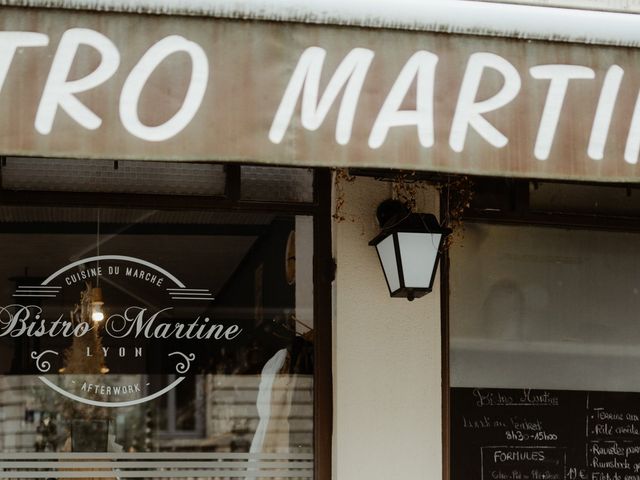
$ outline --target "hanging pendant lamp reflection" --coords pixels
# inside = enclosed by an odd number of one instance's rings
[[[94,322],[100,322],[104,320],[104,308],[103,310],[104,303],[102,293],[102,288],[98,287],[93,287],[90,294],[91,296],[91,317]]]
[[[99,259],[97,262],[98,269],[98,274],[96,278],[96,286],[92,288],[90,292],[91,308],[91,317],[94,322],[100,322],[104,320],[104,302],[101,287],[100,289]],[[97,217],[96,253],[98,259],[100,255],[100,210],[98,208]]]

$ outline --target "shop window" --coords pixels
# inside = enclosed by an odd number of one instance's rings
[[[574,390],[623,390],[634,386],[635,372],[640,369],[639,356],[632,354],[640,340],[640,330],[633,312],[640,311],[640,234],[527,226],[504,226],[471,223],[465,226],[465,240],[454,245],[451,254],[451,386],[521,388],[552,388]]]
[[[0,299],[0,474],[24,476],[50,471],[58,477],[68,470],[73,477],[83,470],[124,477],[130,469],[143,478],[168,477],[218,478],[222,477],[313,478],[318,447],[313,433],[325,427],[314,420],[327,405],[316,403],[316,350],[319,298],[323,288],[317,284],[313,260],[319,253],[313,204],[289,209],[288,213],[252,202],[257,211],[240,205],[228,210],[224,199],[216,210],[186,209],[161,210],[136,207],[136,195],[122,200],[126,207],[55,206],[57,179],[52,184],[32,185],[39,195],[50,186],[51,205],[7,204],[0,206]],[[26,182],[29,176],[4,174],[12,168],[10,158],[2,169],[4,192],[17,177]],[[189,164],[184,170],[198,176]]]
[[[476,198],[476,208],[464,222],[464,235],[456,237],[450,249],[449,291],[450,380],[450,477],[454,480],[594,480],[635,478],[640,467],[640,389],[638,385],[640,327],[636,317],[640,307],[640,234],[619,218],[636,216],[635,192],[629,194],[624,186],[534,185],[524,181],[525,190],[508,188]],[[562,212],[552,218],[545,211]],[[489,200],[483,210],[482,198]]]

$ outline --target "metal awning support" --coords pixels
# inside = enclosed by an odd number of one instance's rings
[[[0,0],[0,5],[157,14],[186,15],[350,26],[454,33],[622,46],[640,46],[640,15],[567,8],[559,8],[463,0],[211,0]]]

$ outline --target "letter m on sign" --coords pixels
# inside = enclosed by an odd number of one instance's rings
[[[312,131],[319,128],[343,88],[344,90],[336,124],[336,141],[343,146],[349,142],[356,108],[365,78],[374,55],[373,51],[357,47],[347,54],[335,71],[321,97],[319,99],[320,80],[326,52],[322,47],[310,47],[303,52],[291,77],[273,121],[269,134],[270,141],[277,144],[282,141],[292,119],[298,100],[302,94],[301,115],[301,123],[304,128]]]

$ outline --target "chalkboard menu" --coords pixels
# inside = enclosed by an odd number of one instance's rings
[[[640,393],[561,391],[547,390],[517,389],[453,388],[451,394],[451,480],[640,480]]]

